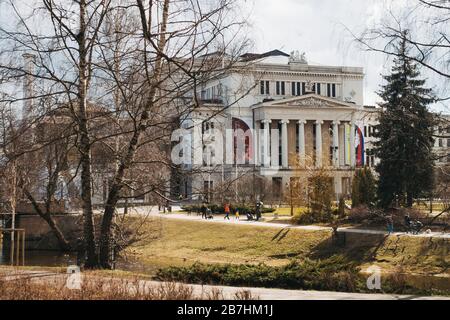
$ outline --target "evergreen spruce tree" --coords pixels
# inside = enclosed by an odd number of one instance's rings
[[[386,82],[379,94],[383,101],[380,105],[382,108],[375,136],[378,138],[375,151],[380,161],[376,168],[379,174],[378,195],[381,207],[385,208],[397,204],[411,207],[415,198],[430,192],[433,186],[433,169],[434,165],[432,151],[434,118],[426,107],[433,102],[432,90],[424,87],[426,81],[420,78],[419,66],[407,57],[408,47],[403,39],[397,47],[398,55],[394,62],[391,74],[383,77]]]
[[[373,174],[371,169],[369,167],[365,167],[365,168],[357,170],[355,173],[352,184],[352,207],[354,208],[359,206],[364,205],[368,207],[372,207],[375,203],[376,199],[376,180]]]
[[[352,181],[352,192],[351,196],[352,200],[352,208],[355,208],[361,205],[360,192],[360,186],[362,177],[361,176],[361,170],[356,170]]]

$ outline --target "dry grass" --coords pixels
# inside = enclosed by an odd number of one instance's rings
[[[347,237],[347,244],[345,248],[342,248],[338,251],[354,260],[360,260],[363,268],[375,264],[382,268],[385,272],[395,272],[400,266],[406,273],[431,274],[449,274],[450,270],[450,240],[448,239],[410,237],[404,236],[391,236],[383,238],[359,235],[355,234]],[[333,254],[337,252],[333,251]]]
[[[314,259],[323,258],[334,255],[342,255],[360,264],[363,269],[375,263],[381,267],[387,272],[394,271],[397,266],[403,266],[406,272],[411,272],[424,274],[449,273],[450,257],[449,251],[450,243],[449,239],[438,239],[390,236],[383,240],[366,235],[348,234],[346,247],[336,247],[331,245],[329,231],[309,231],[294,229],[283,229],[256,227],[251,225],[219,224],[167,219],[162,219],[160,237],[152,242],[144,241],[127,251],[133,253],[133,257],[144,264],[146,273],[153,274],[159,267],[178,266],[188,266],[196,262],[208,264],[222,263],[243,264],[253,264],[264,263],[271,266],[279,266],[284,265],[295,259],[301,260],[307,257]]]
[[[314,247],[330,236],[330,231],[310,231],[256,227],[249,225],[219,224],[167,219],[163,219],[161,235],[157,240],[148,242],[144,241],[132,247],[127,252],[147,266],[154,268],[170,266],[186,266],[195,262],[212,263],[252,264],[264,263],[274,266],[287,264],[294,257],[300,258],[308,255]]]
[[[0,300],[221,300],[225,299],[246,300],[254,300],[259,298],[252,296],[251,292],[243,290],[235,292],[234,296],[226,297],[219,288],[196,290],[191,286],[172,282],[166,282],[157,284],[141,280],[137,278],[133,279],[125,278],[104,278],[88,276],[84,276],[80,289],[69,289],[66,285],[68,275],[58,275],[45,278],[29,277],[21,273],[17,275],[11,274],[6,278],[0,278]]]

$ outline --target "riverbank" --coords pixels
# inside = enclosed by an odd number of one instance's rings
[[[449,274],[450,258],[450,239],[444,238],[420,237],[401,234],[388,235],[368,232],[361,234],[350,228],[344,243],[334,243],[331,228],[317,227],[289,228],[276,224],[261,224],[256,228],[254,223],[239,223],[232,220],[218,223],[202,220],[183,219],[177,215],[151,216],[144,227],[154,234],[152,239],[145,239],[130,248],[127,253],[145,263],[153,263],[165,265],[165,261],[181,265],[195,262],[212,263],[251,263],[255,264],[262,263],[273,266],[288,264],[292,259],[310,258],[315,259],[325,258],[336,254],[345,256],[349,259],[358,263],[364,269],[374,264],[379,265],[384,271],[395,271],[401,267],[405,272],[429,274]]]
[[[384,275],[397,275],[411,285],[423,289],[438,288],[442,290],[450,290],[449,257],[449,240],[445,238],[428,238],[399,235],[384,236],[377,234],[367,234],[349,233],[344,244],[334,242],[330,228],[289,228],[270,226],[266,227],[260,226],[256,228],[251,224],[240,224],[232,220],[228,223],[214,223],[202,221],[185,220],[168,215],[164,217],[153,217],[147,222],[149,230],[155,230],[154,224],[158,224],[160,232],[155,238],[149,241],[142,241],[127,250],[127,255],[138,267],[136,271],[154,274],[160,268],[175,267],[188,267],[197,262],[210,265],[225,264],[247,264],[254,265],[263,264],[274,267],[285,266],[293,261],[314,260],[322,260],[335,256],[339,256],[358,266],[363,274],[369,267],[378,266]]]

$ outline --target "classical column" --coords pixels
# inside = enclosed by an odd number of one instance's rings
[[[298,134],[299,138],[298,141],[299,147],[298,145],[299,152],[300,163],[304,164],[306,156],[305,137],[305,127],[306,121],[302,120],[301,120],[299,121],[298,122]]]
[[[289,124],[289,120],[281,120],[280,122],[282,126],[281,134],[282,146],[282,167],[286,169],[287,168],[289,167],[288,154],[289,156],[288,147],[288,133],[287,124]]]
[[[322,159],[323,155],[322,148],[322,127],[323,121],[319,120],[317,120],[316,123],[316,167],[321,167],[322,165]]]
[[[270,167],[270,128],[271,120],[264,120],[260,122],[265,125],[264,126],[263,135],[263,140],[261,144],[261,146],[263,149],[263,163],[264,167]]]
[[[352,121],[350,124],[350,160],[351,166],[353,169],[356,165],[356,157],[355,148],[356,150],[355,141],[355,123]]]
[[[259,132],[260,130],[260,125],[258,121],[255,121],[253,133],[252,137],[253,143],[253,154],[252,156],[253,160],[253,164],[258,165],[259,165],[260,161],[260,136]]]
[[[339,126],[340,122],[338,121],[333,121],[333,166],[336,168],[340,167],[339,166]]]
[[[280,167],[280,133],[278,129],[278,122],[276,128],[271,128],[270,135],[270,143],[271,151],[270,149],[271,161],[271,167],[277,168]]]

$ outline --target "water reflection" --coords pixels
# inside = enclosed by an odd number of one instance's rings
[[[36,266],[59,267],[64,267],[76,264],[76,254],[63,254],[53,251],[26,251],[25,256],[25,266]],[[0,249],[0,265],[9,265],[9,258],[3,255]]]
[[[67,267],[71,265],[76,265],[77,261],[76,257],[76,253],[63,254],[56,251],[26,251],[25,256],[25,266],[50,267]],[[154,272],[154,268],[146,266],[138,261],[134,261],[129,259],[124,259],[119,257],[115,267],[120,270],[136,272],[145,274],[149,274]],[[3,255],[0,248],[0,265],[10,265],[9,257]]]

